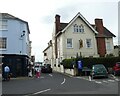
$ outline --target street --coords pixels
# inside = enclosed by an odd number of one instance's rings
[[[118,83],[120,79],[119,77],[114,77],[116,76],[111,75],[107,78],[101,78],[93,79],[93,80],[88,76],[72,76],[66,75],[59,73],[54,72],[50,74],[48,73],[42,73],[40,78],[30,77],[26,77],[12,78],[11,81],[6,81],[2,82],[2,94],[20,94],[26,96],[31,96],[42,94],[113,94],[108,96],[118,96],[114,94],[119,94],[118,93]]]

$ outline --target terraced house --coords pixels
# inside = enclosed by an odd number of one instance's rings
[[[52,35],[52,46],[51,50],[52,54],[51,58],[47,58],[47,54],[47,53],[44,52],[45,56],[43,57],[46,57],[48,61],[50,61],[52,65],[53,68],[57,70],[61,68],[58,68],[58,64],[63,61],[62,60],[66,58],[72,58],[77,56],[75,55],[80,55],[84,57],[104,57],[108,54],[113,54],[114,50],[113,37],[115,37],[115,35],[108,30],[103,24],[103,20],[98,18],[95,19],[95,24],[91,24],[82,16],[80,12],[68,23],[62,23],[60,19],[60,15],[56,15],[55,18],[55,27],[54,31]]]
[[[0,35],[1,33],[0,38],[0,55],[4,56],[3,57],[2,59],[3,67],[7,64],[10,68],[12,75],[16,77],[17,76],[23,76],[27,75],[27,66],[29,62],[29,60],[31,56],[31,42],[29,38],[30,31],[29,30],[28,22],[25,21],[9,14],[7,13],[0,13]]]

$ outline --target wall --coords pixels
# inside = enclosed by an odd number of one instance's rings
[[[78,52],[78,55],[81,51],[82,56],[87,57],[91,56],[98,57],[97,50],[96,40],[94,32],[79,18],[77,18],[73,24],[61,35],[65,35],[63,37],[63,42],[64,40],[62,47],[63,45],[63,52],[65,57],[63,58],[68,58],[75,57]],[[76,33],[72,32],[75,30],[73,28],[74,24],[78,24],[79,25],[83,24],[84,28],[84,33]],[[72,38],[73,40],[73,48],[67,48],[66,45],[67,38]],[[92,41],[92,48],[86,48],[86,39],[91,39]],[[82,39],[83,41],[83,47],[79,49],[79,40]]]
[[[12,19],[9,19],[8,22],[8,30],[4,31],[2,31],[2,37],[7,37],[7,48],[6,50],[2,50],[2,53],[5,54],[17,54],[28,55],[29,53],[29,49],[28,51],[29,47],[29,36],[26,23],[24,23],[20,21]],[[23,33],[24,30],[25,31],[25,35],[24,35],[22,39],[21,36]]]
[[[112,38],[107,38],[105,39],[106,45],[106,54],[113,54],[114,53],[114,49],[113,40]],[[108,41],[110,44],[109,48],[110,47],[111,48],[107,49],[107,45]]]

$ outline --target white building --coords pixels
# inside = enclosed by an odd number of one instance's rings
[[[115,35],[110,32],[103,24],[103,20],[98,18],[96,19],[95,20],[95,24],[91,24],[82,16],[80,12],[68,23],[61,23],[60,19],[60,15],[56,15],[55,18],[55,29],[52,35],[52,46],[51,50],[52,54],[52,61],[51,65],[56,64],[56,66],[54,66],[56,70],[59,70],[58,66],[63,59],[76,57],[77,53],[79,56],[86,57],[104,57],[108,54],[113,54],[114,52],[113,37],[115,37]]]
[[[11,15],[7,13],[0,13],[0,35],[1,33],[0,38],[0,55],[1,53],[4,57],[3,59],[3,63],[4,65],[8,64],[9,65],[14,76],[25,75],[27,74],[26,69],[26,67],[28,63],[29,59],[31,55],[31,46],[30,42],[31,44],[29,37],[30,32],[29,29],[28,22],[24,21],[23,20]]]

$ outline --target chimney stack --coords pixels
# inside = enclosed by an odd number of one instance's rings
[[[103,20],[101,19],[95,19],[96,31],[98,32],[98,36],[97,37],[96,36],[97,40],[98,54],[101,56],[99,57],[105,57],[106,51],[106,45],[105,41],[104,32]]]
[[[60,15],[56,14],[55,19],[55,32],[56,30],[55,34],[57,34],[60,30]]]
[[[56,14],[55,19],[55,35],[60,31],[60,15]],[[56,59],[58,57],[58,53],[57,42],[57,36],[55,36],[55,55]]]
[[[102,19],[95,19],[96,30],[98,31],[99,35],[103,35],[104,32],[103,21]]]

